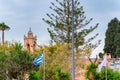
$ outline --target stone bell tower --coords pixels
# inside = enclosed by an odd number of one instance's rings
[[[38,37],[34,36],[33,37],[33,32],[32,32],[30,27],[27,35],[26,37],[24,34],[24,49],[32,53],[34,53],[34,52],[36,48],[36,41],[37,39],[36,38]]]

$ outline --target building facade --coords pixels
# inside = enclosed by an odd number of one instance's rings
[[[37,37],[35,36],[33,36],[33,32],[31,31],[31,27],[28,32],[27,37],[25,34],[24,37],[24,49],[32,53],[34,53],[34,52],[36,49],[36,45]]]

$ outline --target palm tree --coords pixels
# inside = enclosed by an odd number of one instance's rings
[[[3,22],[1,23],[0,24],[0,29],[2,32],[2,43],[4,46],[4,32],[5,30],[9,30],[11,28],[8,26]]]

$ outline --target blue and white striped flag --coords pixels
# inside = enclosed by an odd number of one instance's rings
[[[33,63],[34,63],[34,65],[38,66],[42,64],[43,62],[43,55],[44,57],[43,53],[41,54],[36,58],[35,59]]]

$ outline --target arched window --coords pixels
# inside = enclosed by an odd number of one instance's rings
[[[30,51],[30,44],[27,44],[27,50]]]

